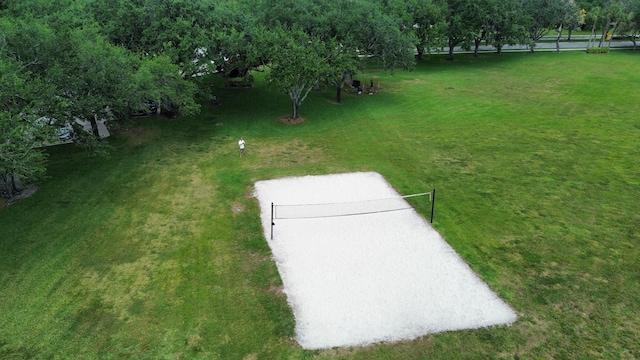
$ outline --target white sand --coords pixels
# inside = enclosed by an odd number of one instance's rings
[[[430,333],[513,323],[516,319],[516,313],[489,288],[422,217],[412,209],[382,213],[352,216],[305,219],[276,220],[273,239],[268,241],[284,284],[284,290],[296,320],[296,338],[303,348],[310,349],[350,346],[361,346],[377,342],[411,339]],[[293,177],[255,183],[256,195],[260,203],[265,238],[270,239],[271,204],[312,204],[380,199],[400,196],[379,174],[369,172],[319,176]]]

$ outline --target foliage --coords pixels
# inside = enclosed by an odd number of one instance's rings
[[[158,113],[162,112],[175,115],[181,114],[186,116],[196,114],[199,110],[199,106],[195,101],[195,97],[198,90],[196,86],[193,82],[187,81],[180,75],[178,67],[172,63],[169,57],[163,56],[158,56],[154,57],[143,57],[132,79],[132,84],[136,86],[133,90],[139,111],[144,111],[146,106],[144,100],[152,100],[156,105],[158,109]]]
[[[185,78],[189,78],[196,74],[213,70],[199,65],[218,58],[208,50],[212,41],[211,37],[215,11],[214,2],[210,1],[158,0],[90,0],[88,8],[100,25],[100,29],[110,42],[120,45],[133,52],[153,56],[163,55],[168,57],[173,64],[177,65]]]
[[[489,2],[492,6],[491,15],[488,20],[488,26],[487,43],[492,45],[496,48],[497,53],[501,53],[502,49],[505,45],[526,44],[527,32],[523,24],[523,19],[522,2],[515,0],[507,0],[501,1]]]
[[[43,126],[34,125],[16,115],[11,115],[9,112],[3,111],[0,114],[0,181],[2,184],[0,191],[0,196],[11,198],[22,190],[24,186],[40,181],[45,177],[46,171],[45,165],[46,161],[46,155],[42,149],[33,148],[34,138],[39,138],[41,142],[48,129]]]
[[[53,140],[56,129],[62,126],[74,128],[72,140],[95,154],[107,155],[108,145],[98,137],[98,121],[106,120],[112,129],[129,120],[133,113],[145,108],[149,100],[158,101],[159,108],[176,113],[192,114],[199,109],[195,102],[196,86],[179,75],[181,69],[163,56],[142,56],[110,42],[102,35],[103,28],[92,20],[85,2],[61,0],[50,2],[28,0],[23,2],[10,2],[0,18],[0,62],[3,85],[0,91],[3,119],[3,177],[27,183],[42,178],[46,159],[39,148],[44,140]],[[92,134],[85,132],[78,121],[89,121],[93,130]]]
[[[563,0],[559,1],[551,0],[524,0],[523,5],[524,17],[525,15],[524,25],[529,35],[529,47],[533,53],[536,42],[549,32],[551,28],[555,27],[559,24],[574,23],[572,19],[576,19],[580,16],[579,9],[571,0]]]
[[[286,92],[291,97],[293,105],[293,117],[297,118],[297,108],[308,92],[318,83],[327,83],[335,87],[337,91],[336,102],[341,102],[339,90],[346,79],[354,76],[360,67],[359,57],[372,57],[380,61],[384,68],[390,70],[400,68],[409,69],[414,65],[412,32],[403,31],[403,24],[398,18],[385,14],[380,3],[360,0],[350,1],[323,2],[312,0],[299,1],[291,4],[274,0],[265,0],[257,4],[257,22],[262,24],[255,33],[265,38],[279,39],[283,37],[282,29],[293,29],[295,37],[314,45],[306,49],[302,46],[291,49],[287,43],[296,43],[300,40],[263,42],[269,46],[260,49],[262,63],[278,68],[270,73],[271,82],[281,87],[283,83],[296,82],[295,90],[288,86]],[[303,71],[298,74],[285,74],[283,63],[292,68],[286,71]],[[303,66],[300,61],[309,61]],[[294,51],[301,51],[297,56]]]
[[[417,40],[415,45],[418,59],[422,60],[425,53],[429,54],[435,50],[443,48],[446,44],[442,35],[443,35],[446,25],[444,14],[446,7],[444,1],[434,0],[408,0],[406,3],[405,14],[409,15],[406,24],[411,26],[414,30],[415,38]]]
[[[562,33],[565,27],[571,29],[577,28],[579,25],[584,24],[583,18],[583,14],[580,9],[577,5],[574,0],[564,0],[559,2],[559,12],[556,19],[555,24],[555,28],[557,33],[556,42],[556,51],[560,53],[560,46],[559,44]]]
[[[587,17],[588,21],[592,23],[591,31],[588,43],[586,48],[590,48],[592,43],[595,43],[596,35],[596,31],[598,27],[602,26],[601,22],[603,21],[604,17],[603,18],[602,7],[596,6],[592,8],[587,13]]]
[[[268,62],[266,55],[261,50],[261,40],[264,34],[264,25],[259,18],[254,15],[252,10],[255,4],[239,1],[219,3],[213,16],[212,35],[213,39],[207,46],[207,54],[214,56],[215,70],[229,76],[235,73],[233,77],[244,77],[248,79],[250,71],[258,68]]]
[[[292,105],[292,119],[298,119],[298,109],[309,93],[316,85],[317,81],[324,79],[331,73],[331,59],[339,47],[337,42],[328,43],[312,37],[300,29],[285,29],[281,28],[265,42],[266,46],[273,51],[269,56],[272,60],[270,67],[271,71],[269,75],[268,82],[285,92],[290,98]]]
[[[446,2],[448,6],[445,16],[447,25],[445,34],[448,40],[449,54],[448,60],[453,60],[453,51],[454,47],[459,46],[466,50],[470,49],[476,34],[481,31],[480,27],[482,26],[484,18],[476,1],[472,0],[450,0]]]
[[[36,182],[44,178],[46,157],[42,150],[37,148],[52,137],[53,129],[46,120],[40,118],[39,112],[44,106],[43,100],[51,96],[51,87],[32,74],[28,69],[37,63],[29,60],[21,51],[13,51],[6,45],[0,48],[0,179],[4,188],[3,195],[11,197],[21,190],[17,184],[25,185]],[[0,25],[7,26],[6,22]]]
[[[612,38],[616,32],[618,26],[626,20],[628,15],[625,11],[623,7],[620,3],[612,3],[604,10],[604,14],[607,20],[599,45],[601,48],[607,40],[606,46],[609,47]]]
[[[628,12],[627,16],[623,22],[620,27],[620,33],[625,34],[630,38],[634,45],[634,50],[636,50],[636,43],[640,30],[640,0],[635,0],[627,3],[627,8],[626,9]]]

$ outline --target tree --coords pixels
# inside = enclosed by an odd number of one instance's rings
[[[418,60],[424,60],[424,53],[430,53],[436,49],[443,48],[446,44],[443,38],[444,30],[446,26],[446,20],[444,15],[447,9],[445,0],[398,0],[394,1],[388,1],[386,7],[389,10],[384,12],[402,21],[403,28],[412,33]]]
[[[413,34],[413,30],[405,18],[401,18],[403,4],[385,4],[372,1],[356,0],[352,1],[342,0],[336,2],[332,13],[328,14],[327,18],[332,24],[326,27],[332,29],[333,39],[326,39],[330,41],[336,40],[340,45],[343,67],[334,67],[333,79],[345,80],[345,75],[353,77],[359,65],[356,58],[358,56],[363,59],[370,59],[381,62],[384,70],[405,69],[411,69],[415,62],[413,48],[416,40]],[[338,95],[342,87],[340,80],[333,85],[338,85],[336,89]],[[340,63],[335,56],[333,59],[336,64]],[[339,96],[335,101],[340,102]]]
[[[605,40],[608,40],[607,47],[610,47],[611,40],[617,29],[618,25],[626,20],[626,14],[621,5],[621,4],[616,2],[611,4],[605,11],[606,20],[607,20],[599,45],[601,48]]]
[[[567,40],[571,42],[571,38],[573,30],[577,30],[581,29],[585,26],[586,22],[587,14],[586,16],[586,11],[584,8],[580,8],[580,6],[576,4],[580,9],[580,13],[578,21],[576,25],[577,26],[573,26],[569,27],[568,31]]]
[[[178,67],[171,62],[167,56],[135,54],[121,46],[112,45],[101,33],[101,29],[87,15],[82,1],[66,0],[41,1],[27,0],[19,2],[9,2],[0,19],[0,176],[7,195],[12,196],[18,190],[18,185],[36,181],[45,175],[46,154],[41,147],[45,142],[54,140],[57,128],[62,125],[75,127],[74,141],[97,153],[104,153],[105,147],[97,138],[97,120],[108,119],[112,124],[128,120],[133,112],[145,108],[148,100],[157,101],[159,108],[191,114],[199,110],[195,100],[196,88],[193,83],[184,79]],[[94,132],[88,133],[77,126],[76,119],[90,121]]]
[[[336,36],[335,31],[335,21],[340,19],[350,21],[351,18],[348,12],[337,18],[334,10],[341,7],[345,2],[344,0],[330,1],[308,0],[262,0],[256,4],[256,1],[248,0],[249,6],[254,10],[259,22],[270,29],[274,29],[280,26],[286,28],[291,28],[295,27],[312,36],[322,39],[328,39]],[[355,1],[359,4],[359,0]]]
[[[139,107],[136,109],[144,111],[149,110],[144,100],[152,100],[156,105],[158,115],[162,112],[170,114],[174,114],[178,112],[182,115],[192,115],[199,112],[199,106],[195,101],[196,94],[198,90],[194,83],[186,80],[180,76],[178,67],[171,63],[170,59],[165,56],[159,56],[155,57],[147,57],[143,58],[131,80],[133,86],[132,90],[133,98],[138,102],[133,105]]]
[[[560,47],[559,42],[563,31],[565,27],[569,27],[570,30],[576,27],[581,23],[582,19],[582,15],[581,10],[577,5],[574,0],[562,0],[558,2],[559,8],[558,13],[558,17],[555,25],[557,34],[556,41],[556,51],[560,53]]]
[[[45,115],[60,124],[69,124],[75,127],[74,140],[79,143],[96,152],[100,152],[99,138],[97,122],[101,120],[116,122],[124,120],[114,115],[131,114],[137,103],[145,99],[136,99],[132,92],[132,78],[135,68],[135,58],[124,49],[108,43],[99,33],[97,27],[85,27],[80,29],[70,29],[58,42],[58,51],[54,60],[46,70],[46,78],[56,85],[56,106]],[[88,121],[91,125],[93,137],[86,133],[76,124],[76,120]]]
[[[329,62],[335,50],[336,42],[326,43],[310,36],[300,29],[289,29],[279,28],[269,35],[269,41],[264,43],[271,49],[270,57],[272,61],[270,65],[271,69],[268,79],[269,83],[280,89],[288,95],[292,104],[292,119],[297,119],[299,115],[299,108],[311,90],[315,87],[316,81],[325,78],[327,74],[332,73]]]
[[[344,83],[349,77],[353,77],[360,66],[358,57],[376,59],[381,62],[385,70],[392,70],[398,68],[412,68],[414,61],[412,49],[413,40],[410,29],[399,19],[384,12],[381,3],[361,0],[341,0],[330,2],[311,0],[290,1],[266,0],[256,5],[258,11],[257,22],[264,25],[260,28],[265,34],[277,33],[284,29],[293,29],[297,32],[306,34],[308,41],[321,43],[324,48],[308,49],[318,56],[305,55],[305,59],[312,57],[325,59],[325,72],[317,76],[313,84],[326,82],[336,87],[336,102],[341,102],[340,92]],[[284,60],[280,51],[263,51],[262,59],[264,63],[280,64],[289,63],[292,68],[299,68],[299,65],[292,66],[293,59]],[[279,76],[284,76],[283,71],[272,71],[270,77],[273,81]],[[299,98],[304,99],[307,92],[303,91]]]
[[[79,10],[71,6],[69,14],[61,10],[51,14],[42,13],[37,19],[27,14],[24,18],[7,17],[0,20],[0,29],[3,35],[0,47],[8,57],[28,69],[29,73],[50,85],[52,95],[45,98],[35,111],[42,117],[48,118],[52,126],[75,126],[73,141],[99,153],[105,149],[100,143],[98,133],[98,121],[107,120],[112,127],[129,119],[133,113],[145,108],[148,101],[158,101],[158,110],[191,114],[198,109],[195,101],[196,87],[181,76],[180,69],[169,61],[164,61],[168,57],[135,54],[120,46],[113,45],[101,33],[99,25],[83,19],[80,27],[71,19]],[[85,133],[75,120],[87,121],[92,125],[93,133]],[[149,77],[143,77],[144,69],[155,68]]]
[[[487,38],[487,43],[493,45],[496,49],[498,54],[500,54],[504,46],[526,43],[527,33],[523,26],[523,14],[520,0],[506,0],[504,1],[494,1],[489,3],[493,6],[489,18],[489,26]]]
[[[38,147],[43,141],[51,138],[53,134],[50,126],[37,115],[37,111],[42,104],[40,100],[50,96],[49,87],[37,78],[31,76],[24,66],[17,62],[0,48],[0,178],[2,182],[5,196],[10,198],[20,191],[18,183],[24,184],[36,182],[44,177],[45,171],[46,154]]]
[[[207,51],[212,43],[212,28],[215,12],[214,1],[204,0],[196,1],[174,0],[89,0],[89,9],[100,26],[101,31],[111,43],[122,46],[136,53],[143,53],[150,56],[164,55],[170,58],[172,63],[179,67],[182,75],[186,78],[212,70],[206,67],[198,66],[205,61],[215,60],[215,55]]]
[[[34,138],[40,136],[39,131],[46,132],[48,127],[42,126],[34,126],[17,115],[13,115],[3,110],[0,114],[0,180],[2,180],[4,196],[11,198],[22,190],[18,184],[23,185],[36,182],[44,178],[46,171],[46,154],[41,148],[34,148]]]
[[[411,26],[413,27],[416,40],[416,49],[418,61],[424,59],[424,53],[431,53],[432,50],[444,47],[446,43],[444,42],[443,35],[447,25],[444,14],[447,7],[443,1],[419,0],[408,0],[408,6],[407,13],[413,15],[411,20]]]
[[[206,45],[210,56],[215,59],[216,70],[226,76],[245,77],[246,82],[252,82],[251,71],[269,62],[262,48],[261,44],[266,28],[265,23],[252,11],[252,7],[260,5],[241,1],[220,3],[216,8],[212,18],[213,24],[210,30],[212,37],[211,43]]]
[[[335,43],[333,52],[328,59],[328,72],[326,75],[326,81],[336,89],[336,103],[340,104],[342,101],[341,95],[346,81],[351,77],[355,75],[359,69],[360,65],[358,55],[354,50]]]
[[[529,45],[531,53],[533,53],[537,41],[547,34],[553,26],[555,26],[559,18],[562,18],[563,10],[561,5],[561,1],[551,0],[523,0],[523,10],[525,15],[524,24],[527,30],[529,37]]]
[[[493,2],[489,0],[481,0],[476,3],[477,7],[474,16],[468,19],[476,29],[476,30],[473,36],[474,53],[474,57],[478,57],[478,52],[480,44],[488,39],[491,20],[494,12],[497,8]]]
[[[52,31],[36,21],[17,19],[12,16],[5,16],[0,21],[0,94],[0,176],[5,196],[12,197],[22,189],[17,184],[24,185],[42,180],[45,173],[46,154],[41,149],[42,142],[53,138],[54,130],[45,119],[41,119],[41,111],[48,108],[53,98],[53,85],[42,79],[41,75],[50,59],[54,44]]]
[[[477,34],[478,28],[477,15],[480,11],[475,0],[448,0],[448,7],[446,15],[447,26],[445,32],[448,41],[449,53],[448,60],[453,60],[453,51],[456,46],[460,46],[469,51],[472,42]]]
[[[592,42],[595,42],[596,32],[597,27],[599,26],[603,18],[602,13],[602,9],[598,6],[594,6],[587,14],[587,19],[592,23],[592,27],[589,39],[587,45],[587,51],[591,46]]]
[[[626,20],[623,24],[622,28],[620,31],[628,36],[633,43],[633,50],[636,51],[636,40],[638,36],[640,28],[640,0],[632,0],[626,5],[628,6],[627,10],[628,14]]]

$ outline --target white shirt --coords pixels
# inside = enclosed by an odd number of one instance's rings
[[[245,141],[241,139],[241,140],[238,141],[238,144],[240,149],[244,149]]]

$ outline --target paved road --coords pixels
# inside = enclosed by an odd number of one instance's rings
[[[560,51],[577,50],[586,51],[589,35],[573,35],[571,41],[566,41],[566,35],[560,40]],[[537,51],[556,51],[555,37],[543,37],[543,41],[538,42],[534,50]],[[615,40],[611,42],[611,48],[620,49],[633,49],[633,42],[628,40]],[[502,52],[516,52],[529,51],[528,47],[524,45],[516,45],[510,46],[508,45],[503,47]],[[492,46],[481,45],[479,48],[479,52],[494,52],[497,50]],[[458,53],[473,52],[473,47],[471,51],[466,51],[459,47],[454,48],[454,52]],[[448,53],[448,48],[446,48],[442,51],[436,52],[437,53]],[[601,38],[597,38],[596,47],[600,39]],[[637,45],[640,49],[640,44]]]

